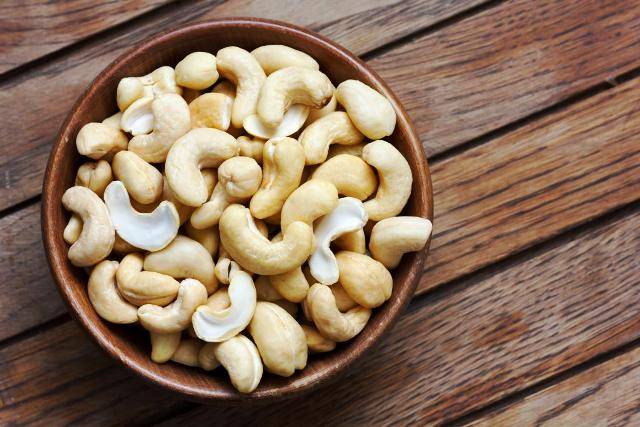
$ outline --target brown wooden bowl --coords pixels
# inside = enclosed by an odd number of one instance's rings
[[[42,221],[43,237],[51,270],[60,292],[70,311],[96,342],[111,356],[142,377],[191,399],[203,401],[224,401],[235,402],[277,399],[307,391],[341,372],[369,350],[394,323],[412,296],[421,273],[427,250],[405,255],[399,267],[393,271],[394,287],[390,300],[376,310],[365,329],[351,341],[338,346],[333,352],[310,356],[308,366],[287,379],[266,373],[257,390],[246,396],[235,391],[222,369],[210,373],[174,363],[158,364],[151,362],[149,336],[141,328],[114,325],[100,319],[89,302],[86,290],[87,273],[71,265],[67,258],[68,247],[61,235],[70,215],[62,208],[61,199],[65,190],[73,185],[77,167],[85,160],[77,153],[75,143],[77,132],[86,123],[101,120],[117,111],[115,100],[116,87],[121,77],[145,75],[161,65],[174,65],[191,51],[217,52],[222,47],[234,45],[250,50],[265,44],[283,44],[306,52],[316,59],[335,85],[346,79],[360,79],[390,98],[398,116],[395,131],[389,139],[404,155],[411,166],[414,180],[412,195],[403,213],[432,219],[432,189],[427,162],[420,142],[406,112],[394,94],[376,73],[349,51],[324,37],[304,29],[280,22],[246,18],[216,20],[189,26],[155,36],[141,43],[109,65],[96,79],[75,104],[63,125],[50,154],[43,186]]]

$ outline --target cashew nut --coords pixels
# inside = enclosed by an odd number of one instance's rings
[[[201,90],[208,88],[216,82],[219,76],[216,66],[216,59],[214,55],[206,52],[193,52],[188,55],[175,66],[175,78],[178,85],[192,89]]]
[[[263,149],[265,142],[262,138],[253,138],[246,136],[241,136],[237,138],[239,148],[239,152],[240,156],[250,157],[257,161],[260,165],[262,163],[262,159]]]
[[[347,154],[341,154],[329,159],[320,165],[311,175],[311,179],[320,179],[333,183],[339,194],[350,197],[354,197],[360,200],[366,200],[378,187],[378,180],[372,167],[359,157]]]
[[[96,193],[85,187],[75,186],[66,190],[62,198],[62,204],[66,209],[80,217],[82,224],[82,230],[79,236],[69,249],[68,257],[72,264],[79,267],[85,267],[93,265],[106,258],[112,251],[115,238],[115,230],[106,206]]]
[[[338,192],[335,186],[328,181],[317,179],[312,179],[303,184],[290,194],[283,206],[281,212],[281,227],[284,231],[293,221],[302,221],[312,226],[314,221],[322,216],[326,215],[335,209],[338,204]]]
[[[268,276],[272,287],[287,300],[293,302],[301,302],[306,297],[309,287],[309,285],[300,267],[297,267],[287,272],[279,274]]]
[[[164,94],[176,94],[181,95],[182,89],[176,84],[175,73],[174,69],[168,66],[164,66],[155,70],[150,74],[140,77],[131,77],[123,78],[118,84],[116,97],[118,106],[121,111],[125,111],[129,106],[137,100],[144,97],[152,97]]]
[[[231,46],[219,50],[216,55],[217,61],[217,69],[220,74],[235,84],[236,88],[235,98],[233,103],[232,116],[231,120],[234,127],[241,128],[243,122],[246,117],[256,112],[256,106],[261,87],[266,78],[264,71],[255,57],[245,50],[235,46]]]
[[[330,145],[334,144],[349,145],[355,145],[361,143],[364,137],[353,124],[346,113],[341,111],[336,111],[325,116],[315,121],[306,128],[301,134],[299,138],[299,143],[303,146],[305,153],[306,165],[323,163],[327,158]]]
[[[374,308],[383,304],[391,295],[393,284],[393,280],[390,273],[383,264],[366,255],[347,251],[342,251],[335,255],[337,261],[340,273],[339,278],[340,283],[348,295],[359,305],[369,308]]]
[[[227,340],[236,335],[248,325],[253,315],[256,305],[256,291],[250,275],[240,269],[231,274],[228,292],[231,303],[229,307],[223,310],[215,311],[206,305],[199,306],[192,317],[192,322],[195,333],[201,339],[207,342],[219,342]]]
[[[145,91],[144,84],[140,81],[138,77],[128,77],[121,79],[117,87],[117,92],[116,97],[118,106],[121,111],[125,111],[131,104],[145,95]]]
[[[271,139],[265,143],[263,151],[263,176],[260,189],[255,193],[250,202],[250,209],[253,216],[262,219],[278,213],[289,195],[299,186],[300,181],[304,167],[304,153],[301,145],[294,139],[286,137]]]
[[[337,342],[341,342],[348,341],[362,331],[371,316],[371,310],[361,306],[357,306],[342,314],[337,308],[335,298],[328,286],[317,283],[310,288],[306,301],[309,313],[315,325],[323,336]]]
[[[218,169],[218,180],[223,186],[227,194],[233,197],[242,198],[247,198],[253,196],[260,186],[262,179],[262,170],[256,161],[249,157],[240,156],[231,158],[222,163]]]
[[[310,56],[303,52],[284,45],[264,45],[253,50],[251,53],[258,61],[267,75],[269,75],[278,70],[289,67],[298,67],[307,68],[313,70],[319,70],[319,64]]]
[[[285,112],[281,122],[272,127],[265,124],[257,114],[253,114],[246,117],[243,122],[243,127],[246,132],[256,137],[267,139],[271,138],[289,136],[300,130],[306,121],[311,109],[303,104],[294,104]]]
[[[187,222],[184,226],[185,233],[191,238],[199,242],[207,251],[212,257],[217,253],[219,242],[219,235],[217,226],[213,226],[208,228],[202,229],[197,229],[192,226],[190,222]]]
[[[396,267],[399,263],[403,254],[409,252],[419,251],[424,247],[432,231],[432,223],[427,219],[417,217],[403,216],[389,218],[379,221],[372,229],[369,246],[372,256],[375,260],[379,261],[386,267],[391,269]]]
[[[120,151],[114,156],[112,164],[113,172],[117,179],[123,183],[129,195],[138,202],[144,204],[149,204],[154,202],[161,196],[163,189],[163,176],[156,168],[142,159],[135,153],[128,151]]]
[[[335,111],[337,107],[337,101],[335,95],[335,91],[329,103],[323,107],[318,109],[314,108],[311,109],[304,126],[307,126],[319,119]]]
[[[126,189],[121,181],[113,181],[106,189],[104,195],[106,207],[117,232],[122,239],[134,246],[145,250],[154,251],[160,250],[169,244],[177,234],[179,226],[179,216],[175,207],[171,202],[163,201],[150,213],[140,213],[133,209]]]
[[[145,96],[133,102],[123,113],[121,118],[120,127],[125,131],[135,136],[150,133],[154,127],[154,115],[152,109],[154,98],[151,94],[151,96]]]
[[[190,221],[192,226],[198,229],[208,228],[219,223],[220,218],[224,210],[231,204],[241,202],[242,199],[233,197],[228,194],[221,183],[217,183],[211,195],[210,200],[205,203],[194,211],[191,216]]]
[[[258,302],[252,320],[247,328],[257,347],[263,362],[268,371],[280,376],[289,377],[298,369],[303,369],[306,365],[308,352],[305,334],[301,327],[292,316],[279,306],[269,302]]]
[[[214,263],[211,256],[204,246],[196,241],[184,236],[178,235],[170,244],[160,251],[150,253],[145,256],[144,263],[144,270],[165,274],[177,279],[190,278],[196,279],[205,286],[209,294],[213,293],[217,289],[218,285],[214,272]]]
[[[242,267],[247,270],[258,274],[269,275],[285,273],[301,265],[309,256],[313,248],[313,229],[305,223],[298,221],[291,223],[284,232],[284,237],[282,241],[277,243],[272,243],[259,232],[253,224],[253,219],[248,209],[240,205],[235,204],[229,206],[221,216],[219,227],[221,242],[234,260]]]
[[[186,205],[198,207],[205,203],[208,197],[207,185],[200,169],[206,167],[217,167],[225,160],[236,155],[238,151],[236,139],[225,132],[210,128],[198,128],[190,131],[175,142],[171,148],[166,159],[165,170],[169,185],[177,198]]]
[[[233,103],[233,99],[225,95],[218,93],[205,93],[190,102],[189,106],[191,119],[191,124],[192,128],[198,128],[203,127],[214,128],[225,131],[229,128],[231,120],[231,115]]]
[[[82,221],[78,215],[72,214],[63,232],[63,238],[67,244],[71,245],[77,241],[82,231]]]
[[[170,333],[179,332],[187,328],[190,324],[191,318],[197,307],[206,303],[207,299],[207,290],[198,280],[192,279],[185,279],[180,284],[177,297],[175,301],[165,307],[151,304],[146,304],[138,308],[138,317],[142,326],[149,331],[159,333]]]
[[[223,94],[235,100],[236,94],[236,89],[234,84],[228,80],[223,80],[216,85],[211,91],[213,93],[218,93]]]
[[[239,266],[232,260],[226,257],[220,257],[216,263],[214,272],[216,277],[219,282],[226,285],[230,283],[230,278],[233,272],[240,270]]]
[[[116,280],[120,294],[128,301],[136,306],[140,306],[146,304],[153,304],[163,306],[168,304],[175,299],[179,288],[179,283],[170,276],[161,273],[142,271],[143,267],[143,256],[138,253],[132,253],[126,255],[121,261],[116,274]]]
[[[346,80],[339,85],[335,92],[337,100],[345,109],[353,123],[367,138],[374,140],[379,139],[392,134],[394,130],[396,121],[396,114],[390,102],[381,94],[369,86],[358,80]]]
[[[75,185],[89,188],[93,191],[100,197],[102,197],[106,187],[113,179],[112,169],[108,162],[104,160],[100,160],[96,162],[87,162],[80,166],[77,172],[75,180]]]
[[[227,371],[234,387],[241,393],[250,393],[256,389],[262,377],[263,368],[259,353],[256,347],[252,341],[243,335],[237,335],[226,341],[218,344],[212,345],[214,356]]]
[[[316,353],[332,351],[336,346],[336,342],[322,336],[318,330],[314,327],[310,325],[303,324],[301,326],[305,334],[306,338],[307,345],[310,352]]]
[[[333,244],[337,249],[345,250],[362,254],[366,254],[366,238],[363,228],[355,231],[343,234],[335,240],[334,239]]]
[[[309,260],[309,264],[311,275],[318,281],[323,284],[330,285],[338,281],[339,275],[339,270],[337,261],[330,247],[330,243],[342,234],[360,229],[367,223],[367,215],[364,209],[362,202],[354,198],[347,197],[340,199],[336,208],[329,214],[323,217],[315,228],[314,233],[316,243],[316,247]]]
[[[181,332],[162,334],[150,332],[151,346],[152,347],[151,358],[155,363],[164,363],[170,360],[180,346],[181,338]]]
[[[187,366],[195,367],[199,367],[198,356],[204,344],[200,340],[192,338],[188,338],[180,340],[178,347],[172,356],[170,360]]]
[[[100,317],[110,322],[120,324],[127,324],[134,323],[138,320],[137,311],[137,307],[129,303],[121,297],[117,289],[115,276],[118,268],[118,262],[105,260],[96,265],[93,269],[89,277],[88,284],[88,296],[91,303]]]
[[[129,142],[125,134],[121,131],[102,123],[91,122],[84,125],[77,134],[76,141],[77,150],[80,154],[96,160],[103,158],[109,160],[117,151],[126,150]]]

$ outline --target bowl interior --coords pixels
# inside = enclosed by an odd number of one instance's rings
[[[215,54],[222,47],[234,45],[250,50],[264,44],[284,44],[308,53],[316,59],[335,85],[346,79],[360,79],[388,95],[397,110],[398,120],[394,134],[386,139],[397,147],[410,162],[414,179],[411,198],[403,214],[432,218],[432,194],[428,167],[419,141],[403,109],[385,84],[365,65],[347,51],[324,38],[302,29],[275,22],[250,19],[229,19],[198,24],[154,37],[122,56],[101,73],[71,111],[52,150],[43,187],[43,233],[52,273],[72,313],[90,334],[108,353],[145,378],[198,400],[220,400],[237,401],[280,397],[308,389],[342,370],[368,349],[391,325],[412,295],[427,251],[405,255],[400,266],[394,272],[394,291],[389,301],[375,312],[365,330],[350,342],[339,345],[333,352],[310,356],[308,366],[287,379],[265,373],[259,388],[250,395],[239,394],[232,388],[222,368],[210,373],[173,363],[158,365],[149,360],[150,345],[147,333],[138,327],[112,325],[99,318],[89,302],[86,291],[87,274],[82,270],[74,267],[66,259],[67,247],[62,238],[62,232],[69,216],[60,203],[63,192],[73,184],[77,168],[84,160],[75,149],[75,137],[81,126],[92,121],[100,121],[116,112],[115,93],[120,78],[147,74],[161,65],[175,66],[185,55],[193,51],[207,51]]]

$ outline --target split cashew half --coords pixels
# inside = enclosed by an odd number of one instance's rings
[[[146,304],[153,304],[163,306],[168,304],[175,299],[179,288],[179,283],[170,276],[161,273],[142,271],[143,267],[143,256],[138,253],[132,253],[125,256],[120,263],[116,275],[117,284],[121,295],[128,301],[136,306],[140,306]]]
[[[306,121],[311,109],[307,106],[302,104],[294,104],[285,112],[282,121],[277,125],[272,127],[265,124],[257,114],[253,114],[245,118],[243,122],[243,127],[246,132],[256,137],[267,139],[271,138],[289,136],[295,133],[301,129]]]
[[[114,174],[118,180],[122,182],[131,197],[138,202],[144,204],[149,204],[155,201],[161,196],[163,189],[163,176],[156,168],[131,151],[120,151],[114,156],[112,164]]]
[[[337,190],[339,194],[361,200],[366,200],[369,196],[375,192],[378,187],[378,180],[372,167],[359,157],[347,154],[341,154],[331,158],[319,165],[317,169],[312,173],[311,178],[325,180],[333,184]]]
[[[217,93],[205,93],[190,102],[189,106],[191,119],[192,128],[206,127],[210,128],[214,128],[225,131],[229,128],[231,121],[231,114],[233,103],[233,99],[223,94]]]
[[[254,49],[251,53],[258,61],[267,75],[269,75],[278,70],[292,66],[305,68],[313,70],[319,70],[319,65],[315,59],[303,52],[285,45],[265,45]]]
[[[137,307],[131,304],[122,298],[118,291],[115,278],[118,267],[118,262],[105,260],[96,265],[93,269],[89,277],[87,290],[89,299],[92,305],[100,317],[110,322],[120,324],[127,324],[134,323],[138,320]]]
[[[108,160],[116,153],[122,150],[126,150],[129,142],[127,136],[121,131],[102,123],[96,123],[92,122],[84,125],[77,134],[76,141],[76,146],[77,150],[80,154],[96,160],[104,158]]]
[[[299,140],[305,151],[305,159],[307,165],[323,163],[327,158],[330,145],[334,144],[347,145],[353,145],[360,144],[364,139],[364,137],[353,124],[346,113],[341,111],[336,111],[316,120],[305,129],[300,135]]]
[[[419,251],[424,247],[432,231],[432,223],[427,219],[418,217],[404,216],[399,216],[385,219],[375,224],[372,230],[370,239],[369,248],[374,259],[380,262],[387,268],[395,268],[399,263],[403,254],[409,252]]]
[[[392,134],[394,130],[396,121],[396,114],[390,102],[381,94],[369,86],[362,82],[357,80],[348,80],[341,82],[336,90],[336,96],[338,103],[343,106],[356,127],[368,138],[374,140],[379,139]]]
[[[112,168],[108,162],[104,160],[100,160],[96,162],[87,162],[80,166],[77,172],[75,180],[75,185],[89,188],[93,191],[100,197],[102,197],[105,189],[109,183],[113,180]]]
[[[346,292],[357,304],[369,308],[374,308],[383,304],[391,295],[393,287],[393,279],[390,273],[383,264],[366,255],[347,251],[342,251],[335,255],[339,269],[339,281]]]
[[[214,55],[206,52],[193,52],[188,55],[176,65],[175,72],[175,76],[177,84],[184,87],[197,90],[203,90],[213,85],[217,80],[219,76],[216,65],[216,59]]]

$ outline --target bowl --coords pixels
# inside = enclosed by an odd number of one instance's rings
[[[156,35],[142,42],[109,65],[93,82],[72,108],[51,150],[43,185],[42,222],[43,238],[52,275],[70,312],[98,345],[112,357],[143,378],[192,400],[242,402],[290,397],[310,390],[343,372],[374,346],[391,327],[412,297],[424,263],[428,246],[421,252],[406,254],[398,268],[393,271],[394,287],[391,298],[374,313],[365,329],[351,341],[341,344],[332,352],[311,356],[307,367],[288,378],[265,374],[258,388],[252,394],[240,394],[233,388],[222,368],[210,373],[174,363],[158,364],[151,362],[149,336],[142,328],[114,325],[100,319],[89,302],[86,290],[87,274],[83,269],[73,267],[67,258],[68,246],[61,235],[70,215],[62,208],[61,199],[65,190],[74,184],[76,170],[84,160],[76,151],[75,138],[80,128],[86,123],[101,120],[117,111],[115,96],[117,84],[122,77],[144,75],[162,65],[174,66],[187,54],[193,51],[217,52],[222,47],[234,45],[250,50],[265,44],[284,44],[307,53],[316,59],[335,85],[346,79],[360,79],[387,96],[397,112],[397,124],[393,135],[385,139],[395,145],[407,159],[411,167],[414,179],[411,197],[403,213],[432,219],[432,190],[428,166],[421,144],[406,112],[390,89],[375,72],[348,50],[320,35],[286,23],[250,18],[230,18],[199,23]]]

